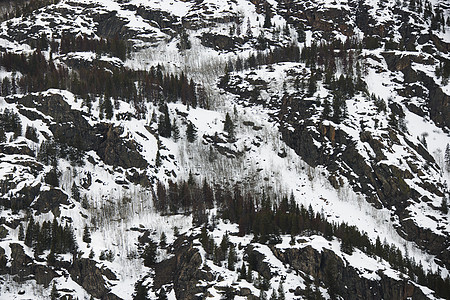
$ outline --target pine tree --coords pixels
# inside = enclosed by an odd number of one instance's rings
[[[155,165],[158,169],[162,164],[162,162],[160,152],[158,148],[156,155],[155,161]]]
[[[175,142],[179,140],[180,136],[180,131],[175,119],[173,120],[172,129],[172,136]]]
[[[250,17],[247,22],[247,28],[246,33],[247,37],[251,39],[253,36],[251,24],[250,19]]]
[[[147,287],[143,285],[143,280],[140,280],[136,282],[134,291],[133,296],[133,300],[145,300],[150,299],[148,296],[148,289]]]
[[[186,133],[187,138],[188,142],[192,143],[195,142],[195,141],[197,137],[197,130],[195,126],[192,122],[189,122],[187,126]]]
[[[272,291],[271,295],[270,300],[278,300],[278,295],[276,291],[274,290],[276,289],[272,289]]]
[[[102,108],[104,112],[106,119],[111,120],[113,116],[113,106],[110,98],[108,97],[106,97],[102,104]]]
[[[164,288],[161,288],[161,289],[158,295],[158,299],[156,300],[167,300],[168,298],[166,291]]]
[[[35,224],[33,216],[31,216],[29,221],[27,227],[26,231],[24,244],[29,247],[32,247],[34,242],[35,230]]]
[[[443,213],[446,214],[448,213],[448,206],[446,197],[445,195],[442,199],[441,206],[440,208]]]
[[[155,242],[151,241],[149,241],[149,242],[145,247],[143,252],[140,257],[144,259],[144,265],[148,267],[149,267],[155,263],[156,261],[156,254],[157,246]]]
[[[235,249],[234,244],[231,244],[229,248],[228,259],[228,269],[234,271],[235,267],[235,264],[237,260],[236,253]]]
[[[240,272],[239,279],[243,279],[242,280],[246,279],[247,275],[246,266],[245,268],[245,264],[243,261],[242,266],[240,269]]]
[[[24,230],[22,223],[20,223],[19,227],[18,240],[20,241],[24,241],[25,237]]]
[[[253,273],[251,265],[250,264],[247,270],[247,274],[246,278],[247,282],[252,283],[253,281]]]
[[[329,103],[328,99],[325,99],[323,103],[322,119],[327,120],[329,120],[331,116],[331,110],[330,101]]]
[[[235,135],[234,126],[233,122],[228,112],[226,114],[224,125],[224,132],[225,130],[228,134],[228,137],[230,141],[233,141],[235,139]]]
[[[78,202],[80,202],[81,198],[79,187],[77,186],[75,182],[74,182],[71,189],[72,197],[72,198]]]
[[[283,284],[283,282],[280,282],[278,289],[278,300],[285,300],[285,294]]]
[[[446,172],[450,172],[450,144],[448,143],[446,147],[445,153],[444,155],[445,169],[448,171]]]
[[[271,21],[271,14],[270,10],[269,5],[266,5],[265,8],[265,17],[263,27],[266,28],[270,28],[272,26]]]
[[[55,300],[59,299],[59,295],[60,296],[56,288],[55,282],[53,282],[52,288],[50,294],[50,296],[51,300]]]
[[[83,233],[83,242],[88,243],[88,244],[91,243],[91,235],[89,230],[87,226],[88,225],[85,225]]]
[[[162,232],[160,238],[160,246],[161,248],[165,248],[167,245],[167,238],[164,232]]]

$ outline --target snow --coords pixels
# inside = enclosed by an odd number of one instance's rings
[[[61,2],[35,14],[36,20],[16,18],[1,24],[0,46],[15,53],[28,53],[32,50],[27,44],[4,37],[11,27],[39,25],[43,27],[36,34],[44,33],[51,37],[65,30],[97,38],[97,25],[91,17],[96,13],[115,13],[125,24],[126,29],[136,34],[133,40],[136,49],[126,61],[90,52],[76,52],[54,57],[59,63],[69,59],[88,61],[100,60],[118,66],[149,70],[151,66],[162,65],[165,72],[183,73],[205,86],[208,96],[214,100],[210,110],[186,107],[179,103],[169,103],[170,118],[177,120],[182,137],[178,142],[161,137],[162,154],[172,154],[174,159],[164,161],[159,170],[153,169],[159,140],[147,130],[149,115],[143,120],[111,120],[112,125],[123,127],[123,136],[139,144],[142,157],[149,162],[149,167],[141,172],[164,182],[175,179],[166,175],[164,171],[172,171],[180,178],[186,178],[191,170],[199,181],[205,178],[214,183],[231,186],[237,184],[248,190],[272,189],[272,193],[294,194],[297,202],[324,214],[330,222],[346,222],[367,233],[373,242],[379,235],[431,270],[438,269],[433,257],[399,236],[395,229],[399,222],[391,213],[391,208],[376,209],[364,200],[364,196],[353,191],[347,180],[337,191],[328,182],[329,171],[322,167],[311,168],[280,139],[277,125],[271,116],[277,109],[254,106],[242,106],[232,95],[223,93],[214,87],[227,62],[246,57],[255,52],[250,42],[233,52],[224,52],[202,46],[199,36],[204,33],[229,34],[229,23],[215,21],[231,15],[242,19],[241,31],[245,32],[249,21],[253,36],[257,36],[263,31],[266,36],[272,37],[272,31],[259,28],[264,16],[248,1],[203,1],[201,5],[192,1],[166,0],[132,0],[125,4],[167,12],[179,22],[184,18],[200,18],[204,28],[187,31],[193,48],[183,51],[177,50],[178,37],[163,32],[154,23],[144,19],[118,1],[108,0],[78,0]],[[92,185],[87,189],[82,189],[82,196],[88,197],[90,207],[86,209],[72,199],[73,206],[61,207],[61,217],[70,217],[75,225],[75,233],[84,258],[93,249],[97,260],[101,251],[108,249],[115,253],[113,262],[98,262],[119,276],[119,280],[111,282],[112,292],[125,299],[130,299],[134,289],[134,283],[149,271],[139,258],[126,258],[137,251],[136,241],[140,233],[135,228],[149,230],[156,241],[164,231],[169,243],[174,241],[174,227],[185,233],[192,234],[192,216],[177,215],[163,216],[153,210],[152,189],[126,182],[125,186],[116,182],[126,180],[126,170],[105,165],[94,151],[86,153],[90,159],[83,168],[73,167],[66,161],[60,161],[58,166],[62,173],[60,188],[70,196],[73,183],[79,184],[88,173],[92,175]],[[406,143],[406,139],[417,145],[417,137],[425,136],[429,153],[433,154],[439,168],[443,168],[443,153],[450,140],[449,135],[427,118],[423,118],[409,111],[403,104],[406,99],[398,95],[397,90],[403,81],[403,73],[389,71],[380,50],[363,50],[362,55],[367,56],[368,74],[364,77],[369,91],[387,102],[389,98],[404,108],[408,130],[400,136],[400,144],[393,144],[385,150],[386,160],[379,162],[394,165],[402,170],[413,172],[405,161],[412,156],[418,157],[417,165],[425,170],[426,161]],[[371,100],[361,95],[347,100],[348,112],[353,118],[338,125],[328,120],[324,123],[343,130],[353,139],[360,154],[368,161],[376,154],[368,144],[359,142],[361,121],[365,121],[372,136],[388,144],[386,127],[389,111],[377,114]],[[351,255],[340,252],[339,240],[328,241],[319,236],[303,237],[307,242],[293,246],[299,248],[310,246],[319,251],[330,249],[358,271],[362,277],[372,280],[379,280],[379,271],[399,281],[403,276],[389,266],[387,262],[377,260],[356,249]],[[270,84],[260,97],[269,103],[272,98],[281,99],[285,93],[292,94],[297,92],[287,70],[304,70],[304,63],[281,63],[266,67],[260,67],[244,75],[253,80],[262,79]],[[440,206],[440,198],[420,186],[421,179],[405,181],[423,196],[431,198],[431,204],[410,202],[408,208],[415,223],[438,234],[449,235],[450,227],[448,217],[431,208]],[[228,111],[237,125],[237,143],[225,143],[224,147],[243,153],[241,157],[230,159],[220,156],[212,163],[207,158],[209,148],[202,135],[223,134],[223,122]],[[18,185],[11,193],[15,193],[25,186],[41,183],[46,168],[36,176],[31,176],[29,170],[17,162],[34,160],[26,156],[8,155],[0,158],[0,176],[2,180],[12,173]],[[257,251],[263,253],[275,274],[285,274],[284,283],[287,288],[305,287],[304,274],[294,274],[275,257],[268,246],[256,245]],[[10,298],[17,297],[17,290],[21,289],[38,299],[47,299],[50,290],[31,282],[18,284],[8,277],[9,285],[0,286],[2,297]],[[253,236],[237,237],[237,225],[220,221],[213,233],[215,241],[219,244],[226,231],[234,244],[249,245]],[[224,279],[213,283],[219,286],[231,285],[237,280],[236,273],[214,264],[201,252],[206,265],[217,275],[222,275]],[[382,9],[376,0],[365,1],[373,7],[369,12],[380,25],[394,17],[389,9]],[[68,91],[49,89],[43,95],[60,94],[73,110],[86,111],[81,101]],[[40,142],[44,140],[44,134],[51,135],[48,125],[41,120],[31,120],[21,115],[22,126],[32,125],[38,129]],[[55,279],[58,287],[69,288],[80,297],[88,297],[87,293],[68,277]],[[310,4],[322,9],[331,8],[351,10],[348,1],[325,0]],[[434,75],[434,66],[413,63],[412,67],[425,73],[439,83],[444,93],[450,94],[450,84],[444,85]],[[450,177],[432,165],[423,177],[449,185]],[[198,140],[191,144],[184,140],[185,124],[188,120],[198,128]],[[81,241],[84,225],[91,227],[93,241],[89,246]],[[10,257],[9,243],[17,238],[17,230],[10,230],[12,240],[1,241],[0,245]],[[330,93],[320,82],[315,96],[322,102]],[[133,106],[120,100],[120,107],[115,113],[134,112]],[[306,45],[310,45],[316,38],[317,32],[306,30]],[[240,281],[239,286],[249,288],[255,296],[260,292],[247,281]],[[271,20],[279,28],[287,23],[276,13]],[[8,104],[0,96],[0,107],[18,111],[16,104]],[[259,132],[241,124],[248,120],[263,128]],[[279,249],[291,248],[289,237],[283,236]],[[37,149],[39,144],[20,138],[14,144],[26,142],[31,149]],[[53,213],[37,216],[39,222],[53,219]],[[277,288],[282,276],[276,275],[271,280],[272,287]],[[222,295],[213,287],[208,290],[216,299]],[[0,68],[0,79],[13,74]],[[445,41],[450,40],[448,27],[447,34],[437,33]],[[385,2],[385,7],[392,8],[397,4],[392,0]],[[86,117],[90,125],[98,124],[98,119]],[[151,103],[147,103],[147,112],[158,109]],[[158,260],[169,258],[168,254],[161,251]],[[285,149],[288,157],[282,158],[276,154]],[[14,218],[3,210],[0,215],[8,219]],[[99,99],[95,99],[93,111],[98,111]],[[69,16],[61,15],[60,10],[69,10]],[[177,115],[176,111],[187,113],[186,118]],[[26,254],[33,256],[31,249],[25,246]],[[173,289],[169,294],[169,299],[176,299]],[[268,0],[273,7],[277,7],[278,1]],[[337,39],[346,40],[342,34],[336,34]],[[239,88],[247,88],[248,83],[244,81]],[[421,99],[408,99],[420,105]],[[56,22],[50,31],[49,22]],[[293,299],[293,294],[288,292],[288,299]],[[293,42],[292,38],[279,43]],[[420,54],[405,51],[401,54]],[[234,107],[239,111],[234,117]],[[319,147],[323,145],[319,142],[313,141]],[[209,15],[204,14],[210,10],[214,12]],[[41,190],[50,189],[47,184]],[[442,269],[443,276],[449,273]],[[310,76],[307,71],[302,77]]]

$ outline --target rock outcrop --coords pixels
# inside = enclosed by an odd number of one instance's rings
[[[199,281],[209,282],[213,280],[213,275],[202,267],[202,259],[199,250],[193,246],[192,239],[181,236],[175,242],[173,246],[175,256],[170,259],[155,265],[155,277],[154,288],[159,289],[163,284],[173,283],[174,288],[177,299],[184,299],[189,300],[194,299],[198,299],[197,295],[205,292],[207,287],[198,285]]]
[[[365,299],[369,300],[386,299],[405,299],[424,300],[428,298],[420,288],[406,280],[396,280],[386,275],[382,272],[377,272],[378,280],[371,280],[360,276],[357,270],[350,266],[332,251],[324,249],[321,252],[307,245],[306,247],[298,249],[293,248],[281,250],[272,246],[273,254],[284,263],[288,264],[295,270],[303,272],[325,283],[330,292],[350,300],[355,299]]]

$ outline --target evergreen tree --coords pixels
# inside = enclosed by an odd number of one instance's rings
[[[167,300],[168,298],[166,291],[164,288],[161,288],[161,289],[158,295],[158,299],[156,300]]]
[[[441,206],[440,208],[443,213],[446,214],[448,213],[448,206],[446,197],[445,195],[442,199]]]
[[[329,103],[328,99],[325,99],[323,103],[322,119],[327,120],[329,120],[331,116],[331,110],[330,101]]]
[[[162,162],[160,152],[158,148],[156,155],[155,161],[155,165],[158,169],[162,164]]]
[[[235,267],[235,264],[237,260],[237,258],[234,244],[231,244],[229,248],[228,259],[228,269],[234,271]]]
[[[104,112],[106,119],[111,120],[113,116],[113,106],[110,98],[108,97],[104,97],[107,98],[103,101],[102,106],[102,108]]]
[[[35,127],[27,125],[25,133],[25,137],[30,140],[36,142],[36,143],[39,142],[38,136],[37,135],[37,131]]]
[[[278,289],[278,300],[285,300],[285,294],[283,284],[283,282],[280,282]]]
[[[276,289],[272,289],[270,300],[278,300],[278,295],[276,291],[274,290]]]
[[[179,140],[180,136],[180,131],[175,119],[173,120],[172,129],[172,136],[175,142]]]
[[[77,186],[75,182],[74,182],[71,189],[72,198],[78,202],[80,202],[81,198],[79,187]]]
[[[53,249],[51,249],[50,252],[47,257],[47,264],[51,266],[55,264],[56,260],[55,253]]]
[[[89,230],[86,224],[83,231],[83,242],[88,243],[88,244],[91,243],[91,235]]]
[[[245,264],[243,261],[242,266],[240,269],[240,272],[239,279],[246,279],[247,275],[246,266],[245,268]]]
[[[236,297],[235,296],[233,289],[229,286],[226,286],[224,290],[223,296],[220,298],[223,300],[232,300]]]
[[[208,158],[209,162],[211,162],[216,161],[214,160],[218,157],[217,156],[212,145],[210,145],[209,148],[209,153]]]
[[[35,224],[33,216],[31,216],[27,226],[24,243],[26,246],[31,247],[33,246],[35,233]]]
[[[247,270],[247,274],[246,279],[249,283],[252,283],[253,281],[253,273],[251,265],[249,265]]]
[[[186,134],[188,142],[192,143],[195,142],[195,141],[197,137],[197,130],[195,126],[192,122],[189,122],[187,125]]]
[[[336,92],[334,95],[332,104],[333,108],[333,115],[332,119],[335,123],[339,123],[345,118],[347,110],[346,103],[345,99],[344,99],[342,94],[340,92]]]
[[[6,135],[4,130],[0,125],[0,143],[2,143],[6,142]]]
[[[265,291],[262,289],[260,289],[260,295],[258,299],[261,300],[267,300],[267,296]]]
[[[167,245],[167,238],[165,233],[163,232],[162,231],[160,238],[160,246],[161,248],[165,248]]]
[[[266,5],[265,8],[265,17],[263,27],[266,28],[270,28],[272,26],[271,21],[271,14],[270,10],[269,5]]]
[[[60,296],[56,288],[56,285],[54,281],[52,287],[50,294],[50,296],[51,300],[55,300],[59,299],[59,295]]]
[[[145,300],[150,299],[148,296],[148,289],[147,287],[143,285],[143,280],[140,280],[136,282],[133,296],[133,300]]]
[[[25,237],[24,230],[22,223],[20,223],[19,227],[18,240],[20,241],[24,241]]]
[[[183,28],[180,34],[180,41],[177,45],[178,49],[182,51],[185,50],[190,49],[191,47],[191,43],[189,37],[187,33]]]
[[[252,29],[251,25],[250,18],[248,18],[247,25],[246,36],[251,39],[253,36]]]
[[[444,156],[445,170],[446,168],[447,172],[450,172],[450,144],[448,143],[446,147],[445,153]]]
[[[230,141],[233,141],[235,138],[234,125],[232,120],[228,112],[226,114],[224,125],[224,131],[226,131],[228,133],[228,137]]]
[[[144,264],[146,267],[150,267],[152,265],[156,262],[156,255],[157,245],[155,242],[151,241],[149,241],[147,245],[146,245],[142,254],[141,253],[141,258],[145,259],[144,260]]]

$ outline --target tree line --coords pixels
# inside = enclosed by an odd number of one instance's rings
[[[109,69],[99,66],[81,66],[72,71],[62,65],[56,66],[52,59],[47,60],[42,52],[38,49],[30,55],[18,54],[8,52],[0,54],[0,66],[4,67],[8,72],[13,72],[11,78],[5,77],[2,82],[1,96],[6,96],[20,92],[24,93],[44,91],[50,88],[65,89],[81,97],[85,106],[91,109],[93,98],[99,97],[102,103],[101,108],[103,115],[110,119],[113,114],[114,106],[111,99],[122,100],[133,104],[136,110],[136,118],[142,118],[146,115],[145,102],[161,103],[181,101],[183,104],[194,107],[207,107],[208,102],[201,87],[183,73],[179,75],[163,73],[163,69],[160,65],[153,67],[148,71],[137,71],[122,67],[113,67]],[[21,76],[15,75],[14,72],[20,72]]]
[[[414,281],[422,285],[430,287],[441,297],[448,299],[450,295],[450,278],[443,279],[438,271],[424,270],[422,265],[404,254],[394,244],[390,245],[378,237],[375,242],[371,241],[366,233],[360,231],[357,227],[343,223],[330,223],[323,214],[314,212],[310,204],[308,208],[297,204],[293,195],[289,197],[280,194],[280,199],[272,199],[264,194],[259,198],[250,193],[244,194],[237,184],[232,191],[218,186],[211,186],[205,179],[199,185],[191,174],[188,180],[177,183],[170,182],[167,189],[163,183],[157,183],[157,190],[154,196],[156,209],[161,212],[170,213],[191,211],[194,217],[194,223],[199,226],[205,226],[208,222],[206,209],[218,206],[221,217],[239,225],[239,235],[254,234],[254,242],[269,244],[276,244],[282,241],[280,235],[291,234],[291,242],[295,241],[295,236],[315,234],[321,235],[330,240],[335,237],[341,240],[341,251],[350,254],[356,248],[371,256],[379,257],[387,261],[395,269],[406,274]],[[214,246],[209,247],[207,238],[202,239],[208,253],[214,254]],[[224,259],[223,252],[217,259]]]

